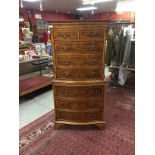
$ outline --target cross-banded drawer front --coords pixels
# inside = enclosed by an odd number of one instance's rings
[[[55,52],[60,54],[62,53],[77,54],[75,53],[88,54],[103,54],[103,42],[99,42],[95,41],[97,42],[88,41],[78,42],[74,41],[68,42],[69,41],[63,42],[59,42],[55,41],[54,50]]]
[[[78,51],[76,42],[55,42],[54,48],[56,53],[77,53]]]
[[[86,100],[82,99],[71,99],[73,100],[69,99],[71,100],[57,98],[55,101],[56,108],[60,109],[64,109],[77,110],[84,110],[95,109],[99,109],[103,108],[103,98],[101,99],[84,99]]]
[[[101,66],[102,64],[102,55],[96,55],[98,56],[94,55],[95,56],[91,55],[75,55],[77,56],[73,55],[65,56],[60,55],[56,55],[56,66],[62,66],[66,67],[64,66],[79,67],[88,67]]]
[[[56,77],[57,79],[68,80],[83,80],[98,79],[102,79],[102,72],[100,71],[103,71],[99,68],[93,69],[92,68],[88,69],[89,68],[85,69],[80,68],[78,69],[69,69],[66,67],[62,67],[64,68],[56,68]]]
[[[83,98],[90,97],[103,97],[104,95],[104,86],[59,86],[55,85],[54,88],[55,96],[57,97],[61,97],[76,98],[85,97]]]
[[[53,34],[53,38],[56,39],[76,39],[77,37],[77,31],[75,30],[64,30],[66,29],[62,30],[61,29],[59,30],[54,30]]]
[[[56,114],[56,116],[57,120],[61,120],[76,121],[81,122],[97,120],[102,120],[103,118],[103,113],[102,111],[88,112],[74,112],[58,111],[57,109]]]
[[[79,52],[80,53],[90,53],[88,54],[94,53],[99,54],[103,54],[103,42],[99,42],[95,41],[97,42],[93,41],[94,42],[90,41],[85,42],[87,41],[83,42],[79,42],[77,46],[78,46]]]
[[[104,30],[99,30],[93,29],[95,30],[79,30],[79,38],[82,39],[103,39],[104,37]]]

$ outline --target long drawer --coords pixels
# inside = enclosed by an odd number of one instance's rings
[[[63,53],[76,54],[74,53],[89,54],[93,53],[98,54],[103,54],[103,49],[104,43],[100,41],[75,41],[67,42],[69,41],[63,42],[65,41],[58,41],[60,42],[55,41],[54,45],[54,49],[55,53],[59,54]]]
[[[62,110],[60,109],[76,110],[87,110],[89,111],[91,109],[100,109],[102,108],[103,110],[104,104],[104,99],[102,98],[89,99],[68,99],[56,98],[55,100],[55,104],[56,108]]]
[[[73,86],[69,85],[64,86],[60,85],[55,85],[54,83],[54,93],[55,97],[68,98],[73,98],[77,99],[84,98],[99,98],[104,97],[104,85],[93,86],[89,85],[85,86],[86,85],[77,86],[71,85]]]
[[[84,122],[99,120],[103,120],[103,111],[101,110],[90,112],[72,112],[62,111],[56,110],[56,119],[59,120],[71,121]]]
[[[97,80],[102,79],[102,69],[98,67],[99,68],[85,68],[83,69],[81,65],[81,68],[74,69],[76,68],[70,69],[66,67],[58,68],[57,66],[56,71],[56,77],[57,79],[68,80],[93,80],[91,79],[95,80],[93,79]]]
[[[82,39],[100,39],[104,38],[104,30],[97,30],[93,29],[95,30],[91,29],[86,29],[88,30],[79,30],[79,38]]]
[[[58,30],[54,30],[53,33],[53,38],[56,39],[76,39],[77,37],[77,30],[73,30],[63,29],[64,30],[60,29],[62,30],[56,29]]]
[[[89,67],[100,66],[102,65],[103,57],[102,55],[64,55],[66,56],[62,55],[57,55],[56,54],[55,59],[56,66],[62,66],[67,67],[65,66],[80,67]]]

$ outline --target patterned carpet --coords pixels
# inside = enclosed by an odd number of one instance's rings
[[[20,130],[20,155],[135,155],[135,114],[134,110],[135,106],[135,94],[133,89],[118,87],[117,88],[107,87],[105,97],[105,116],[106,126],[105,130],[100,130],[96,128],[98,127],[92,126],[71,126],[67,125],[62,127],[58,130],[53,130],[53,123],[54,115],[53,110]]]

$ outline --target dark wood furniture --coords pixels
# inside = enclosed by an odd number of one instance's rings
[[[22,75],[30,73],[37,71],[40,71],[40,75],[41,75],[41,71],[44,70],[45,67],[48,66],[49,61],[49,57],[42,57],[40,58],[27,60],[21,61],[19,61],[19,75]]]
[[[42,76],[42,73],[45,68],[45,67],[49,66],[49,57],[44,57],[42,58],[34,59],[26,61],[23,61],[19,62],[19,75],[22,76],[28,76],[28,74],[32,74],[39,71],[39,75],[35,75],[35,76],[22,79],[19,82],[19,96],[22,96],[30,93],[40,89],[46,87],[50,85],[52,86],[53,80],[53,78],[52,77],[48,77]],[[52,67],[51,68],[52,70]]]
[[[30,93],[45,87],[51,85],[52,87],[52,82],[53,78],[51,77],[35,76],[37,77],[30,78],[23,80],[19,81],[19,96],[22,96]]]
[[[87,125],[94,124],[104,129],[105,120],[104,122],[104,93],[105,89],[104,84],[104,54],[106,39],[106,35],[107,23],[100,21],[73,21],[71,22],[63,21],[52,22],[53,26],[51,31],[52,37],[54,64],[54,77],[53,81],[54,91],[55,113],[55,129],[64,124],[77,125]]]

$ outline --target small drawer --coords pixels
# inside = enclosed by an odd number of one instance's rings
[[[93,29],[95,30],[91,29],[93,30],[79,30],[79,38],[82,39],[103,39],[104,37],[104,30],[99,30]]]
[[[103,120],[103,112],[101,110],[92,112],[73,112],[61,111],[57,110],[56,113],[56,119],[59,120],[73,121],[77,122],[75,121],[80,122],[85,122],[99,120]]]
[[[58,42],[56,41],[54,45],[54,51],[57,53],[77,53],[78,51],[76,42]]]
[[[54,85],[54,92],[56,97],[74,98],[75,99],[91,97],[96,98],[100,98],[104,97],[104,86],[101,85],[101,86],[74,86],[67,85],[67,86]]]
[[[96,54],[103,54],[104,50],[103,51],[104,44],[103,40],[102,42],[100,41],[101,42],[97,41],[84,41],[86,42],[82,41],[84,42],[79,42],[77,46],[78,48],[79,53],[84,53],[91,54],[95,53]]]
[[[84,110],[95,109],[99,109],[103,108],[104,104],[104,102],[103,98],[99,99],[101,98],[97,99],[90,99],[92,100],[86,99],[70,99],[70,100],[58,98],[55,101],[56,109],[62,109],[77,110]]]
[[[77,69],[67,69],[67,67],[62,67],[64,68],[56,68],[56,77],[57,79],[66,80],[86,80],[95,79],[97,80],[102,79],[102,70],[101,68],[93,69],[81,69],[83,68]]]
[[[56,60],[55,58],[56,64],[56,66],[62,66],[66,67],[64,66],[79,67],[94,67],[97,66],[95,67],[99,66],[98,67],[102,65],[102,61],[103,57],[102,55],[93,56],[95,55],[72,55],[68,56],[56,55]]]
[[[56,30],[54,30],[53,33],[53,38],[56,39],[76,39],[77,37],[77,31],[75,30],[68,30],[62,29],[64,30],[58,29]]]

